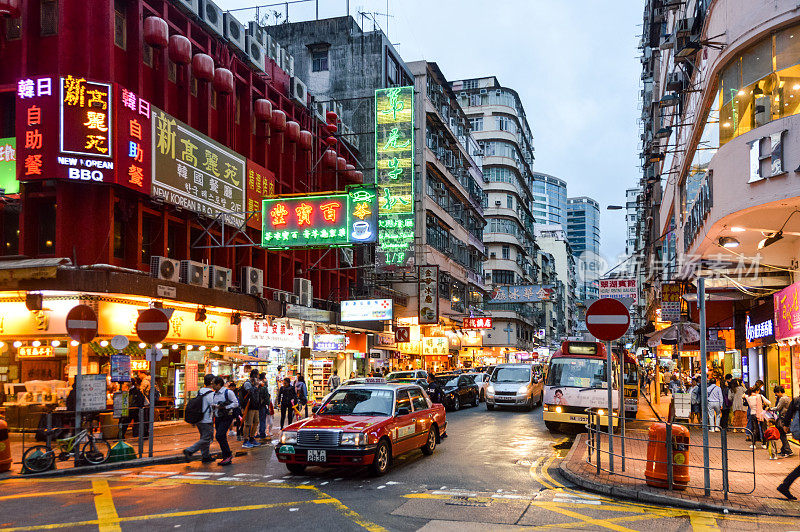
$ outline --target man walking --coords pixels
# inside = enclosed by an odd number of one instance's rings
[[[257,437],[263,440],[271,438],[273,427],[272,415],[270,411],[271,407],[271,396],[268,389],[268,385],[266,377],[266,373],[259,373],[259,383],[258,392],[260,408],[259,409],[259,429]],[[266,434],[267,424],[269,429],[269,435]]]
[[[215,377],[212,384],[212,388],[214,391],[212,407],[214,415],[216,438],[221,450],[222,459],[218,465],[225,466],[232,464],[232,453],[228,444],[227,437],[227,433],[233,420],[233,409],[238,407],[238,402],[235,394],[225,387],[225,380],[221,377]]]
[[[243,442],[242,447],[247,448],[257,447],[261,445],[255,438],[256,433],[259,423],[260,399],[258,389],[258,380],[259,373],[258,369],[252,369],[249,375],[249,379],[243,384],[242,391],[240,395],[240,406],[243,412]]]
[[[212,408],[214,391],[211,387],[215,377],[211,374],[204,375],[204,386],[198,391],[198,395],[202,400],[202,419],[196,425],[200,435],[200,439],[189,447],[183,450],[184,455],[188,461],[194,453],[200,450],[201,454],[201,462],[208,463],[214,460],[211,456],[209,448],[213,437]]]
[[[786,395],[784,386],[779,385],[774,387],[773,391],[777,399],[775,410],[777,417],[775,424],[779,434],[782,446],[780,452],[780,456],[791,456],[793,453],[789,444],[787,436],[788,425],[784,425],[783,418],[791,404],[791,399]]]
[[[334,370],[332,374],[329,378],[327,383],[329,391],[333,392],[340,386],[341,380],[338,374],[337,370]]]

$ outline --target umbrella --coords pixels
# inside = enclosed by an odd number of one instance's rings
[[[699,325],[691,322],[680,322],[672,325],[666,328],[649,335],[647,342],[649,347],[655,347],[663,343],[667,343],[672,344],[677,343],[679,339],[683,343],[690,343],[699,342],[700,338],[699,329]]]

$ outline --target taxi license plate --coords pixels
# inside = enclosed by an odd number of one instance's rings
[[[307,460],[310,462],[327,462],[327,455],[326,450],[309,450],[308,453]]]
[[[587,420],[585,416],[570,416],[570,421],[586,422]]]

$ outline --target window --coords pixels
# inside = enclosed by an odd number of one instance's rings
[[[508,117],[504,116],[496,116],[497,129],[503,131],[510,131],[510,125],[511,121]]]
[[[477,117],[475,118],[470,118],[469,121],[470,125],[470,129],[473,131],[482,131],[483,129],[483,117]]]
[[[387,85],[389,87],[398,85],[401,78],[401,70],[398,61],[387,51],[386,73]]]
[[[330,71],[329,70],[328,48],[323,49],[318,49],[312,50],[311,54],[312,60],[312,72]]]
[[[510,258],[510,246],[508,245],[503,245],[502,247],[501,254],[503,259],[509,260]]]
[[[419,389],[413,389],[409,391],[414,409],[415,412],[427,409],[429,408],[429,404]]]
[[[411,409],[411,401],[407,391],[405,390],[401,390],[397,392],[395,412],[396,413],[402,408],[407,409],[410,413]]]
[[[21,17],[16,18],[4,18],[5,29],[5,33],[6,39],[10,41],[17,40],[21,39]]]
[[[492,271],[492,282],[496,284],[503,284],[510,285],[514,284],[515,280],[515,274],[513,271],[505,270],[498,270],[496,269]]]
[[[55,251],[56,219],[56,205],[54,201],[51,203],[40,203],[38,210],[38,250],[40,255],[53,255]]]
[[[41,0],[40,4],[41,8],[40,29],[40,36],[52,36],[57,34],[58,28],[58,4],[57,0]]]
[[[508,194],[507,193],[506,204],[507,208],[512,209],[514,208],[514,200],[512,195]]]
[[[114,5],[114,41],[116,46],[124,50],[126,49],[127,40],[126,29],[126,6],[124,1],[119,0],[115,0]]]

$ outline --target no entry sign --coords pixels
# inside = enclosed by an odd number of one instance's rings
[[[164,312],[156,308],[151,308],[141,312],[136,323],[136,331],[138,336],[143,342],[151,344],[159,343],[167,336],[169,329],[169,322],[167,317]]]
[[[587,328],[592,335],[601,340],[608,341],[613,341],[623,336],[628,330],[630,323],[630,315],[624,304],[618,300],[609,298],[603,298],[594,302],[587,310],[585,315]]]
[[[98,324],[96,315],[93,309],[86,305],[77,305],[70,310],[66,317],[66,326],[68,334],[72,339],[82,344],[87,343],[94,339],[97,334]]]

